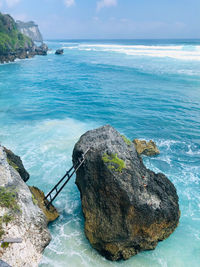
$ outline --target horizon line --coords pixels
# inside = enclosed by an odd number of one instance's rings
[[[200,41],[200,38],[43,38],[48,41],[49,39],[50,41],[57,40],[195,40]]]

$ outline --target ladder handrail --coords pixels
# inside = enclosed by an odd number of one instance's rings
[[[84,163],[86,154],[87,154],[90,149],[89,147],[85,152],[81,157],[82,158],[78,158],[78,162],[69,169],[65,174],[53,188],[44,198],[44,202],[47,208],[49,207],[58,195],[69,181],[74,174],[74,173],[78,171],[78,170],[82,165]],[[58,191],[58,186],[63,182],[66,177],[68,177],[66,181],[64,183]],[[52,198],[51,194],[55,191],[57,192],[55,194]],[[49,196],[50,198],[50,202],[49,200],[47,204],[46,201],[46,199],[47,201]],[[71,174],[69,173],[72,172]]]
[[[68,174],[74,167],[72,166],[70,170],[66,172],[66,173],[61,179],[53,188],[45,197],[46,200],[50,195],[56,188],[65,178]]]

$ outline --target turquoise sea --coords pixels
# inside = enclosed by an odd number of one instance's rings
[[[79,193],[74,183],[75,177],[71,180],[69,184],[55,202],[55,206],[59,209],[61,217],[50,225],[52,241],[45,251],[40,267],[91,267],[105,267],[109,266],[138,267],[195,267],[200,266],[200,40],[93,40],[59,40],[46,42],[51,50],[46,57],[39,56],[25,60],[18,60],[14,63],[0,65],[0,142],[22,157],[24,163],[31,176],[28,184],[37,186],[47,193],[51,188],[72,164],[71,159],[73,147],[81,134],[90,129],[106,124],[110,124],[131,139],[137,138],[152,139],[157,143],[161,153],[158,157],[144,158],[145,165],[156,172],[164,172],[175,185],[180,199],[181,218],[179,226],[176,230],[167,240],[160,242],[155,250],[141,253],[127,261],[115,262],[107,261],[91,248],[84,235],[84,224]],[[64,47],[64,55],[58,56],[54,55],[55,49]]]

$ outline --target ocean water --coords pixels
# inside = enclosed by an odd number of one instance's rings
[[[180,201],[181,216],[179,225],[175,232],[166,240],[160,243],[155,250],[143,252],[127,261],[109,262],[92,249],[84,235],[84,224],[79,193],[74,183],[75,177],[71,180],[69,184],[54,203],[60,212],[60,218],[49,226],[52,236],[52,241],[44,252],[40,267],[75,267],[82,266],[87,267],[128,266],[141,267],[177,267],[200,266],[200,40],[194,40],[98,40],[94,41],[84,40],[59,40],[47,42],[51,50],[46,57],[39,56],[26,60],[19,60],[14,63],[0,65],[0,142],[22,157],[24,164],[31,176],[28,184],[37,186],[47,193],[51,188],[72,164],[71,157],[74,144],[85,131],[98,127],[105,124],[110,124],[131,139],[137,138],[152,139],[156,141],[161,152],[159,156],[150,158],[144,157],[144,161],[147,167],[157,172],[164,172],[176,186]],[[54,55],[55,49],[64,47],[64,55],[58,56]]]

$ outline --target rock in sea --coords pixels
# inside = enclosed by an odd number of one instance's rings
[[[177,192],[171,181],[162,173],[157,174],[145,167],[133,144],[123,137],[112,127],[107,125],[95,130],[89,131],[82,136],[75,146],[73,153],[73,162],[75,163],[82,153],[84,153],[90,146],[84,165],[77,171],[76,183],[80,191],[82,204],[83,213],[85,218],[85,233],[91,245],[102,255],[111,260],[127,259],[141,251],[154,249],[159,241],[166,239],[175,229],[178,224],[180,215]]]
[[[57,49],[55,53],[56,55],[60,55],[64,53],[64,49]]]
[[[44,43],[42,44],[38,47],[36,45],[35,50],[35,54],[38,55],[47,55],[48,50],[48,46]]]
[[[160,154],[160,152],[155,143],[151,140],[148,142],[147,142],[144,140],[134,139],[133,142],[135,146],[136,150],[140,156],[142,154],[148,156],[154,156]]]

